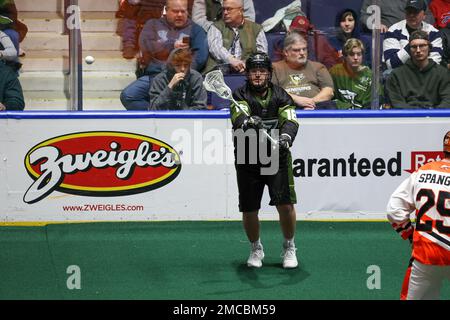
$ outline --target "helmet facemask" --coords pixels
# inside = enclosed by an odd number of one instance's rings
[[[450,153],[450,131],[448,131],[445,136],[443,142],[443,148],[444,152]]]
[[[262,93],[268,89],[270,80],[272,76],[272,65],[269,57],[264,53],[257,53],[252,55],[247,59],[246,63],[247,77],[248,83],[251,89],[252,90],[258,93]]]

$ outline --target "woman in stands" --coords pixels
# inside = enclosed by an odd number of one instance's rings
[[[342,50],[344,45],[348,39],[353,38],[360,39],[363,43],[366,49],[365,55],[363,60],[364,64],[369,66],[371,65],[370,52],[370,43],[361,37],[361,34],[359,28],[359,24],[358,17],[355,11],[349,8],[347,8],[337,13],[336,17],[335,28],[335,32],[329,35],[328,37],[331,44],[338,52],[341,59],[343,56]]]

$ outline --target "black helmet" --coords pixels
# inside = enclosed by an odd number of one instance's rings
[[[247,59],[246,62],[246,67],[247,73],[250,69],[257,68],[264,68],[268,69],[271,74],[272,72],[272,63],[269,56],[266,53],[262,52],[252,53]]]
[[[247,82],[251,90],[258,92],[264,92],[268,87],[271,80],[272,74],[272,63],[269,57],[266,53],[260,52],[252,54],[247,58],[246,62]],[[267,77],[263,83],[256,85],[252,82],[250,75],[251,70],[258,68],[267,69],[269,73]]]

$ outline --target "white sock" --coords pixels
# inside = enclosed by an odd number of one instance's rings
[[[285,239],[284,242],[284,247],[286,248],[291,247],[295,247],[295,245],[294,238],[290,238],[292,239]]]
[[[257,240],[253,242],[251,242],[251,245],[252,249],[262,248],[260,249],[264,248],[263,247],[261,242],[259,238],[258,240]]]

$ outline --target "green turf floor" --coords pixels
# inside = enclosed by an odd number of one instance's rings
[[[262,269],[248,269],[245,264],[249,251],[249,246],[240,222],[152,222],[55,224],[39,227],[0,227],[0,299],[192,299],[196,300],[277,299],[287,300],[300,299],[398,299],[403,276],[410,254],[409,244],[398,237],[387,222],[306,222],[298,221],[296,238],[300,268],[293,270],[282,270],[280,257],[282,238],[278,222],[262,222],[262,236],[266,257]],[[379,266],[381,274],[380,289],[368,290],[367,281],[372,274],[367,273],[367,268],[372,265]],[[442,292],[443,298],[450,298],[450,285],[447,281]],[[81,272],[73,274],[66,269],[71,266],[77,266]],[[68,289],[68,284],[80,284],[80,289]],[[79,274],[79,283],[74,277]]]

